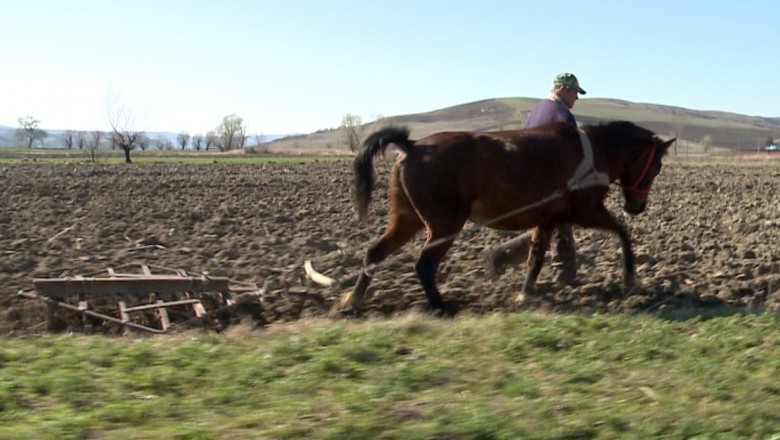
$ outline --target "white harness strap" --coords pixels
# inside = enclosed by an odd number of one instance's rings
[[[608,174],[597,171],[594,165],[592,147],[589,138],[583,131],[578,129],[578,133],[580,137],[584,156],[582,160],[579,164],[574,174],[567,182],[567,189],[572,191],[586,188],[594,186],[609,186],[610,180]]]

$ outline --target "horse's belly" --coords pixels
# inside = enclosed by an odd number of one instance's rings
[[[476,224],[494,229],[526,229],[532,226],[525,225],[526,221],[523,215],[506,215],[507,211],[500,212],[483,205],[476,201],[472,206],[471,214],[469,220]]]
[[[472,208],[469,220],[476,224],[494,229],[509,230],[517,230],[528,229],[549,221],[555,211],[551,205],[535,207],[536,206],[501,207],[485,202],[478,200],[472,204]]]

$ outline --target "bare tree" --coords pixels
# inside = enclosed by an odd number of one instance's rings
[[[204,139],[203,135],[199,134],[192,136],[191,144],[193,149],[197,150],[195,151],[200,151],[203,146]]]
[[[713,140],[711,136],[709,135],[705,135],[700,141],[702,148],[705,153],[709,153],[713,145]]]
[[[19,126],[16,131],[16,137],[20,144],[26,144],[27,148],[32,148],[33,144],[36,140],[42,140],[48,137],[48,132],[38,128],[40,121],[31,116],[27,116],[18,118],[18,122]]]
[[[101,148],[104,139],[106,138],[105,133],[99,130],[95,130],[95,131],[91,133],[91,137],[88,141],[88,148],[97,149]]]
[[[377,115],[373,115],[373,121],[371,121],[372,126],[373,128],[382,127],[386,127],[392,124],[392,118],[384,115],[382,114],[375,114]],[[365,130],[365,125],[364,128]]]
[[[214,131],[210,131],[206,133],[205,140],[205,149],[207,152],[210,148],[210,147],[214,146],[218,143],[218,139],[217,135]]]
[[[85,131],[79,131],[77,134],[77,138],[76,142],[79,149],[79,150],[83,150],[87,142],[87,132]]]
[[[177,142],[181,149],[181,150],[185,150],[188,144],[190,139],[190,135],[187,131],[183,131],[178,134],[177,138]]]
[[[64,146],[68,149],[72,149],[75,141],[75,137],[76,137],[74,132],[70,130],[67,130],[64,134],[63,138],[63,142]]]
[[[142,133],[137,137],[136,141],[136,145],[143,151],[147,150],[150,146],[151,141],[147,135]]]
[[[137,145],[137,140],[144,132],[140,130],[137,123],[125,105],[116,100],[108,103],[108,116],[110,125],[112,129],[112,138],[115,144],[124,150],[126,163],[131,163],[130,153]]]
[[[244,123],[239,125],[239,138],[238,136],[239,143],[238,147],[239,149],[243,149],[246,145],[246,144],[250,137],[248,134],[248,127],[246,123]]]
[[[87,147],[87,155],[92,162],[96,162],[98,151],[101,147],[105,135],[101,130],[96,130],[87,138],[85,133],[85,143]]]
[[[158,150],[172,150],[173,148],[173,141],[170,139],[166,137],[161,135],[155,140],[155,144]]]
[[[347,113],[342,119],[341,125],[340,127],[342,142],[349,147],[350,151],[357,151],[361,143],[362,121],[360,116]]]
[[[269,153],[269,145],[263,145],[264,141],[264,137],[262,133],[255,133],[253,136],[255,145],[252,149],[251,153]]]
[[[222,151],[229,151],[238,148],[242,148],[246,140],[246,128],[242,118],[234,114],[224,117],[222,123],[214,130],[218,141],[217,146]]]

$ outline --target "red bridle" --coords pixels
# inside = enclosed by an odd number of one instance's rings
[[[657,148],[657,144],[654,140],[654,144],[652,150],[644,153],[640,157],[638,161],[640,161],[646,154],[650,154],[645,165],[642,172],[634,184],[630,186],[622,186],[623,190],[627,192],[631,192],[644,195],[649,193],[650,188],[638,188],[639,185],[643,180],[651,164],[655,154]]]

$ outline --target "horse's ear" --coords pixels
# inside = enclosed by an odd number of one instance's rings
[[[675,137],[666,142],[663,143],[663,151],[666,152],[671,145],[676,141],[676,137]]]

